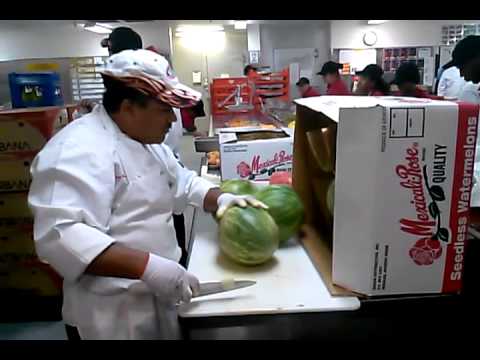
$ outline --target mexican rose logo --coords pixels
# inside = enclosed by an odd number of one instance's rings
[[[282,150],[274,155],[272,159],[263,160],[259,155],[253,156],[252,160],[251,165],[249,165],[243,161],[237,165],[237,173],[243,178],[248,177],[252,174],[259,174],[267,172],[270,169],[293,161],[293,155],[287,153],[286,151]]]
[[[425,164],[422,168],[420,163],[419,152],[419,145],[415,142],[406,151],[406,164],[396,166],[396,173],[401,180],[399,185],[411,191],[411,204],[415,206],[416,218],[412,219],[401,219],[400,224],[401,230],[415,236],[420,237],[408,252],[415,264],[423,266],[432,264],[442,255],[442,248],[441,241],[448,242],[450,234],[448,229],[441,226],[441,212],[437,203],[445,200],[445,195],[441,186],[437,185],[430,186],[427,175],[427,168]]]

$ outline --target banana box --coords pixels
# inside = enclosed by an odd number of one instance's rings
[[[0,218],[25,218],[33,216],[28,206],[28,192],[5,193],[0,192]]]
[[[42,262],[34,256],[29,255],[21,256],[9,254],[2,254],[0,257],[0,290],[6,290],[14,292],[19,291],[33,295],[40,296],[57,296],[61,294],[62,284],[62,278],[47,264]]]
[[[33,238],[33,226],[32,222],[23,224],[24,223],[19,222],[13,225],[5,225],[4,219],[0,219],[0,254],[13,253],[20,254],[35,255],[35,250]]]
[[[68,113],[65,108],[57,107],[46,107],[44,108],[36,108],[18,109],[0,112],[0,160],[9,159],[16,159],[21,160],[27,158],[33,158],[53,135],[68,123]]]
[[[19,160],[12,160],[8,160],[0,161],[0,192],[28,191],[31,182],[30,167],[31,163],[31,159]]]

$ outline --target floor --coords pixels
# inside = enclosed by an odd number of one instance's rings
[[[20,323],[0,323],[0,340],[63,340],[67,339],[63,322],[42,322]],[[199,170],[201,155],[194,151],[193,137],[188,135],[183,135],[181,145],[181,159],[183,164],[188,168],[197,171]],[[191,208],[185,212],[186,232],[189,235],[192,224],[193,209]],[[200,131],[207,132],[208,126],[205,120],[202,119],[196,123]]]

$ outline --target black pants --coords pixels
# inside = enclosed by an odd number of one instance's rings
[[[181,248],[182,254],[181,258],[179,262],[181,265],[185,267],[187,262],[188,252],[186,246],[186,240],[185,221],[184,216],[183,214],[177,215],[174,214],[173,217],[174,222],[174,226],[176,233],[177,241],[180,248]]]

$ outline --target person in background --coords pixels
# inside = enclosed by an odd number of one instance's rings
[[[442,67],[443,71],[440,76],[438,83],[437,90],[437,95],[440,96],[454,98],[458,98],[459,95],[466,82],[460,74],[460,70],[455,66],[454,66],[452,60]]]
[[[103,39],[101,42],[101,47],[107,48],[110,56],[114,54],[118,53],[124,50],[135,50],[143,48],[143,44],[141,36],[132,29],[127,27],[118,27],[113,30],[110,34],[108,38]]]
[[[360,95],[369,96],[386,96],[390,94],[390,87],[383,78],[383,69],[379,66],[375,64],[371,64],[366,66],[363,70],[356,73],[359,77],[356,94]]]
[[[458,42],[452,54],[452,63],[459,68],[461,77],[462,75],[467,83],[462,90],[458,100],[479,103],[479,96],[478,92],[480,81],[480,36],[471,35]],[[472,223],[477,224],[480,222],[480,136],[477,136],[477,141],[474,168],[474,180],[472,188],[471,199],[470,203]]]
[[[132,29],[127,27],[118,27],[111,32],[108,38],[102,39],[100,45],[108,50],[109,56],[120,52],[124,50],[134,50],[141,49],[143,46],[141,36]],[[83,99],[79,102],[77,110],[74,115],[75,119],[87,114],[91,112],[97,103],[93,100],[89,99]]]
[[[427,91],[419,87],[418,85],[420,82],[420,74],[419,70],[417,66],[414,62],[406,62],[401,64],[395,73],[395,77],[392,83],[397,85],[400,90],[394,94],[400,96],[422,98],[427,98],[441,100],[445,98],[429,94]]]
[[[180,108],[183,127],[189,134],[196,136],[202,135],[197,131],[197,127],[195,125],[195,119],[198,117],[202,117],[206,116],[204,109],[204,104],[201,99],[195,106],[187,108]]]
[[[250,65],[245,66],[243,73],[244,73],[244,76],[246,76],[249,78],[253,78],[257,76],[258,75],[257,68],[249,64]]]
[[[476,84],[480,84],[480,36],[471,35],[461,40],[456,46],[452,54],[452,60],[454,65],[458,67],[460,71],[460,75],[464,77],[465,81],[470,81]]]
[[[310,82],[308,78],[304,77],[303,78],[302,76],[296,84],[296,85],[303,99],[304,98],[320,96],[321,94],[315,89],[310,85]]]
[[[173,339],[181,336],[176,307],[179,302],[188,302],[199,289],[199,280],[178,263],[181,253],[175,238],[172,213],[181,212],[190,204],[221,217],[231,206],[267,207],[252,196],[240,196],[221,192],[219,188],[179,164],[169,147],[162,144],[169,129],[176,120],[172,107],[191,106],[200,99],[201,94],[183,85],[172,74],[167,60],[154,52],[143,50],[126,50],[109,58],[102,74],[106,90],[103,96],[103,103],[96,106],[92,112],[68,125],[47,143],[33,161],[31,170],[32,178],[28,201],[34,216],[34,240],[38,256],[49,263],[63,278],[63,319],[66,324],[77,327],[82,339]]]
[[[339,72],[340,69],[342,69],[343,65],[332,61],[327,61],[322,67],[321,71],[316,74],[318,75],[322,75],[324,80],[327,85],[327,90],[326,95],[351,95],[351,93],[347,86],[341,78]]]

